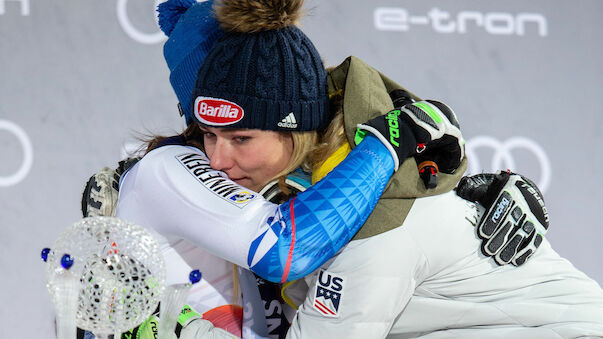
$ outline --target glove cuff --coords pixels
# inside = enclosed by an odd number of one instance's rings
[[[381,142],[388,150],[391,154],[394,161],[394,172],[398,171],[400,161],[396,152],[393,147],[377,129],[371,126],[363,124],[357,124],[357,130],[355,140],[356,144],[358,144],[363,140],[366,135],[366,132],[370,132],[373,135],[378,138]]]

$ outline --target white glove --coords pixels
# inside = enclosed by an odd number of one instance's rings
[[[215,328],[210,321],[200,318],[193,318],[190,322],[185,324],[180,333],[179,339],[236,339],[240,337],[238,337],[220,328]]]
[[[137,162],[140,158],[129,158],[119,162],[118,168],[114,170],[110,168],[105,167],[95,174],[90,177],[84,189],[81,202],[81,208],[83,217],[101,216],[114,216],[119,194],[119,183],[120,177],[123,173]]]

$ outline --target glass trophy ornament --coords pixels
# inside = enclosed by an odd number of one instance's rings
[[[168,285],[164,291],[160,306],[160,317],[158,333],[158,339],[171,339],[177,324],[178,318],[184,305],[190,289],[193,285],[197,283],[202,279],[202,273],[196,269],[189,273],[189,283]]]
[[[97,338],[108,338],[112,333],[116,339],[124,332],[137,326],[150,316],[156,309],[165,287],[165,264],[156,241],[150,233],[140,226],[112,217],[99,216],[82,219],[65,230],[55,242],[51,250],[45,251],[47,259],[46,276],[47,286],[53,303],[57,312],[57,330],[59,339],[76,338],[76,326],[94,333]]]

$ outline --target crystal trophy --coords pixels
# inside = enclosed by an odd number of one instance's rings
[[[52,249],[43,249],[42,256],[47,263],[46,272],[47,287],[57,312],[57,333],[59,339],[71,339],[76,337],[76,326],[94,333],[97,339],[108,338],[110,334],[119,339],[121,333],[137,326],[150,316],[156,309],[165,288],[165,264],[156,241],[150,233],[140,226],[112,217],[97,216],[82,219],[66,229],[55,242]]]

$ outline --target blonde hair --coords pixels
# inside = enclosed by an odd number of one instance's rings
[[[274,177],[279,180],[279,186],[286,195],[290,193],[285,184],[285,180],[287,175],[299,167],[308,172],[312,172],[316,168],[326,161],[334,152],[347,142],[344,126],[343,109],[343,99],[340,93],[332,96],[330,101],[331,109],[334,113],[330,123],[319,135],[318,131],[302,132],[289,132],[293,140],[293,151],[288,166]]]
[[[321,133],[319,142],[313,150],[311,156],[310,160],[312,164],[312,168],[316,168],[321,165],[337,150],[346,143],[348,142],[345,133],[343,107],[343,91],[339,91],[334,93],[329,93],[330,105],[330,111],[332,112],[333,116],[328,126]]]
[[[293,147],[291,156],[287,166],[271,180],[277,179],[282,180],[290,173],[299,167],[300,167],[306,171],[311,171],[312,168],[309,159],[310,159],[309,155],[313,150],[318,142],[318,133],[315,131],[310,131],[306,132],[282,132],[281,137],[291,137]]]
[[[310,160],[312,164],[312,168],[315,168],[325,162],[333,153],[347,142],[347,139],[345,134],[344,125],[343,112],[339,109],[328,126],[320,136],[320,141],[313,150],[310,156]]]

